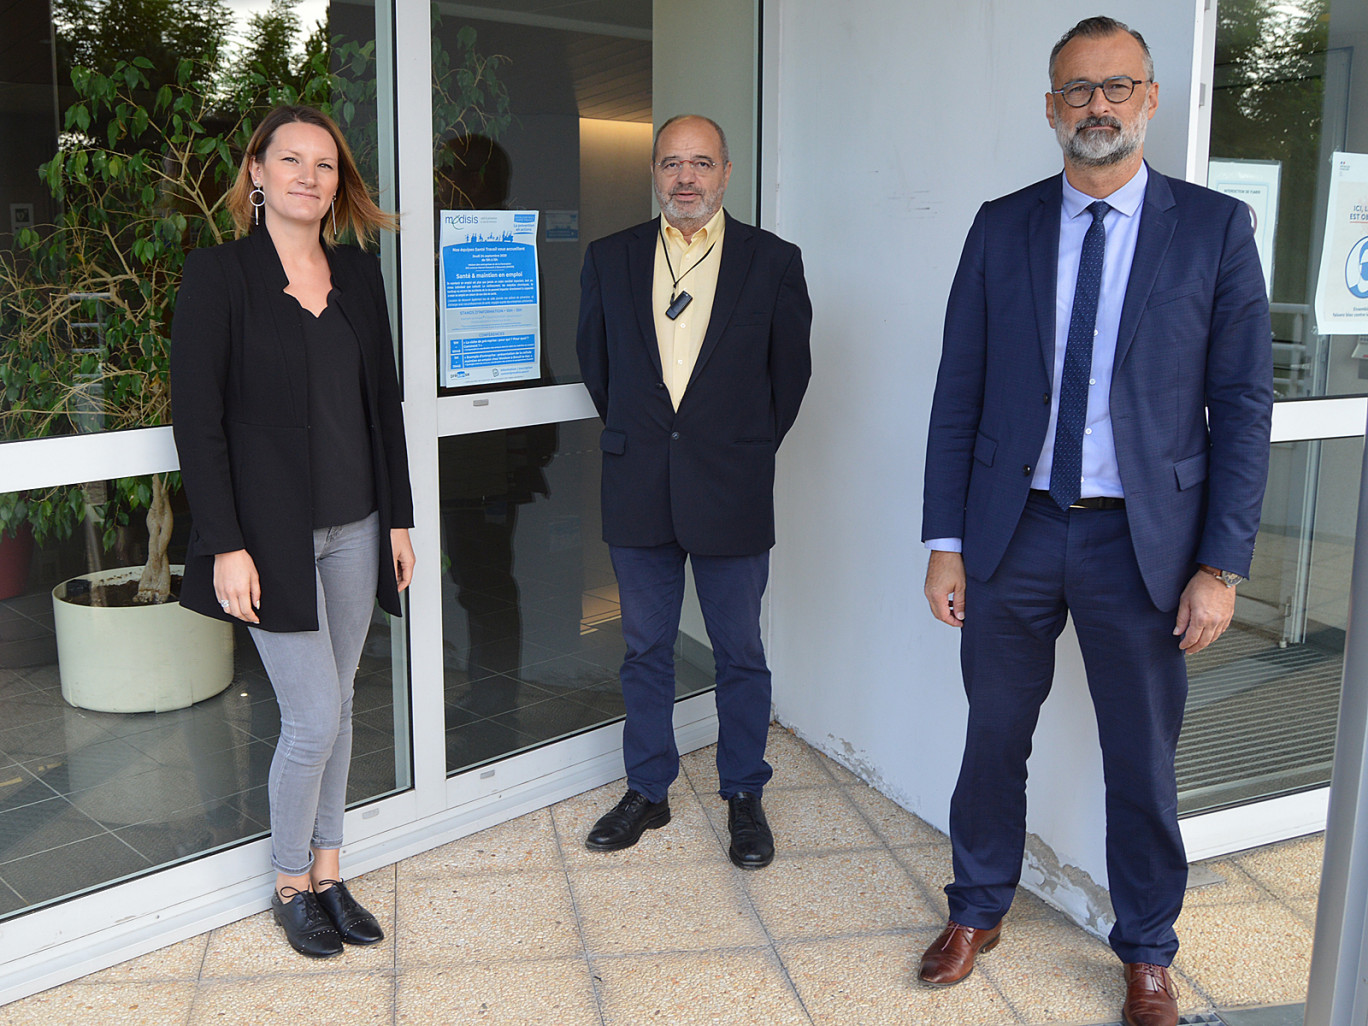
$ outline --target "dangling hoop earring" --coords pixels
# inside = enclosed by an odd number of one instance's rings
[[[254,225],[259,225],[261,222],[261,210],[264,208],[266,201],[264,193],[259,184],[254,183],[253,189],[249,194],[249,199],[254,209],[254,213],[253,217]]]
[[[338,235],[335,212],[335,196],[330,203],[330,208],[332,220],[332,228],[334,239],[336,242]]]

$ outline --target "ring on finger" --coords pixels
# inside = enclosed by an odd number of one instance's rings
[[[222,608],[226,611],[230,608],[230,601],[227,599],[221,599],[219,603]]]

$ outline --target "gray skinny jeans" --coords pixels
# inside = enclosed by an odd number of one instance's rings
[[[361,521],[313,531],[318,603],[319,630],[281,633],[249,628],[277,697],[281,719],[280,735],[269,772],[268,791],[272,837],[272,865],[280,875],[301,876],[309,872],[313,859],[312,850],[341,848],[352,737],[353,684],[375,602],[378,569],[379,513],[373,513]]]

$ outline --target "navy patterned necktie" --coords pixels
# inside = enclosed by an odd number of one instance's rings
[[[1062,510],[1079,500],[1081,489],[1082,463],[1082,442],[1086,418],[1093,345],[1105,247],[1104,217],[1111,208],[1106,202],[1096,201],[1087,208],[1094,218],[1084,237],[1067,339],[1064,363],[1062,373],[1049,493]]]

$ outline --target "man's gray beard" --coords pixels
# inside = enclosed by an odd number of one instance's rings
[[[1122,126],[1114,136],[1094,135],[1076,127],[1072,136],[1065,134],[1070,130],[1060,119],[1056,119],[1056,136],[1068,162],[1085,167],[1102,167],[1119,163],[1127,159],[1140,149],[1146,137],[1148,101],[1131,127],[1118,118],[1114,119]]]
[[[703,208],[696,216],[686,216],[668,193],[663,193],[657,189],[656,194],[657,202],[669,223],[678,228],[682,225],[696,230],[707,224],[720,208],[720,204],[712,209]]]

